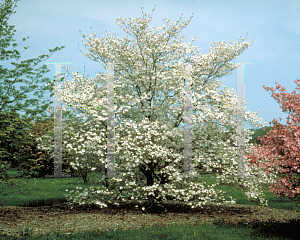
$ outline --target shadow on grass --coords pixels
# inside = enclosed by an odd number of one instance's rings
[[[300,238],[300,220],[294,220],[287,223],[275,222],[248,223],[248,224],[243,223],[235,224],[229,223],[225,223],[222,221],[216,221],[215,220],[214,225],[224,228],[232,228],[236,226],[239,228],[250,229],[254,230],[253,231],[250,236],[254,239],[259,239],[263,237],[267,239],[273,239],[274,237],[293,240],[299,240]]]

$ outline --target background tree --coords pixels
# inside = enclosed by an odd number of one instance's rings
[[[1,125],[0,138],[0,154],[1,158],[0,167],[1,167],[0,174],[1,178],[8,178],[7,171],[11,166],[11,165],[16,166],[18,161],[23,157],[20,151],[22,147],[23,143],[30,141],[28,137],[24,132],[24,128],[28,125],[23,119],[21,119],[19,114],[14,111],[8,112],[0,111],[0,121]]]
[[[50,97],[54,96],[53,89],[53,81],[49,78],[43,78],[43,74],[50,71],[45,64],[38,69],[34,69],[39,63],[48,59],[53,53],[65,47],[63,46],[52,49],[48,49],[51,55],[42,55],[37,58],[26,60],[19,63],[11,62],[15,69],[10,70],[0,65],[0,104],[1,120],[0,124],[1,140],[1,157],[0,161],[12,161],[14,165],[21,160],[18,148],[24,146],[28,143],[27,138],[23,139],[24,129],[30,127],[30,122],[36,119],[47,118],[45,111],[53,101],[49,102],[49,100],[41,102],[43,95],[47,91],[51,91]],[[1,53],[0,57],[0,61],[12,59],[17,59],[17,62],[20,57],[19,51],[15,49],[11,50],[12,49],[7,50],[10,46],[12,41],[16,41],[12,37],[17,30],[13,30],[14,26],[15,25],[9,26],[7,22],[15,7],[17,0],[4,0],[0,5],[0,49]],[[20,86],[20,90],[16,90],[16,86],[13,85],[18,83],[24,83],[25,86]],[[34,92],[35,98],[29,99],[26,93]],[[17,115],[16,111],[26,111],[25,116],[21,116]],[[24,126],[23,130],[18,127],[19,122],[22,122],[20,126]],[[18,44],[14,43],[12,45],[14,49]],[[23,79],[24,75],[31,80]],[[44,86],[40,86],[38,85],[44,82]],[[24,37],[22,41],[26,41]],[[28,47],[24,47],[25,51]],[[34,109],[30,109],[30,107],[34,107]],[[10,119],[10,124],[7,120]],[[13,132],[16,134],[11,134]]]
[[[260,138],[261,138],[267,134],[272,128],[272,126],[265,126],[267,127],[263,127],[256,129],[249,129],[255,132],[252,135],[252,139],[248,142],[251,143],[255,143],[259,145],[263,145],[262,144],[260,140]]]
[[[45,177],[45,175],[52,175],[54,171],[54,160],[53,156],[45,151],[38,149],[36,139],[37,138],[42,136],[49,132],[53,131],[54,125],[54,119],[55,118],[51,117],[46,119],[38,120],[34,123],[32,122],[30,123],[31,127],[24,132],[26,132],[26,136],[30,139],[20,152],[21,152],[23,160],[15,165],[13,166],[18,167],[18,173],[24,176],[28,176],[37,178],[40,177]],[[74,157],[66,148],[62,148],[62,157],[64,160],[62,164],[63,174],[71,174],[73,177],[78,175],[77,171],[73,169],[69,163]]]

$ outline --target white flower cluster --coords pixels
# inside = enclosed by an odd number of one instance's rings
[[[116,107],[115,112],[116,116],[120,116],[115,125],[115,167],[117,175],[124,175],[122,179],[110,178],[108,182],[116,188],[111,190],[99,186],[69,192],[66,196],[69,200],[81,204],[93,203],[106,207],[106,198],[123,200],[134,199],[141,202],[152,197],[156,200],[171,196],[180,201],[184,201],[193,207],[210,204],[233,204],[236,200],[224,192],[214,188],[222,182],[232,183],[244,186],[246,196],[251,199],[259,198],[261,203],[267,205],[262,189],[263,184],[272,183],[276,176],[272,174],[268,175],[259,167],[246,162],[245,174],[256,176],[252,178],[227,178],[226,176],[236,174],[236,123],[234,119],[236,108],[228,108],[219,110],[208,108],[199,109],[192,115],[193,127],[193,165],[195,174],[219,172],[216,184],[209,184],[200,178],[186,178],[178,177],[182,172],[184,164],[184,130],[177,127],[183,121],[184,97],[184,63],[179,60],[189,53],[194,55],[184,60],[192,63],[192,106],[201,103],[220,105],[236,105],[236,97],[233,89],[222,89],[219,93],[216,89],[222,85],[216,78],[228,74],[242,64],[234,64],[230,62],[251,45],[251,43],[238,41],[233,45],[215,41],[215,46],[210,48],[210,54],[193,53],[197,47],[178,42],[177,37],[181,29],[187,26],[191,19],[183,23],[164,26],[155,30],[165,30],[165,34],[157,33],[153,34],[148,27],[148,19],[130,19],[130,28],[124,29],[138,40],[129,46],[130,41],[126,36],[124,40],[116,39],[108,34],[109,38],[92,38],[95,34],[87,38],[90,53],[84,54],[93,61],[113,62],[117,60],[122,65],[115,65],[115,79],[114,86]],[[63,140],[67,148],[78,156],[72,166],[76,169],[80,167],[93,171],[95,164],[104,168],[106,159],[106,129],[107,112],[105,108],[90,108],[80,109],[80,117],[94,116],[82,126],[70,121],[63,126]],[[62,90],[62,97],[66,104],[105,106],[107,102],[106,74],[99,75],[95,78],[86,79],[74,72],[73,81],[66,81]],[[258,127],[263,125],[255,112],[246,111],[245,120]],[[53,136],[47,135],[40,146],[53,152]],[[245,128],[245,153],[249,154],[253,145],[249,143],[251,132]],[[216,119],[221,126],[227,126],[225,131],[214,123]],[[168,43],[172,37],[176,37],[172,43]],[[157,99],[163,95],[166,96],[163,100]],[[100,88],[95,87],[98,83],[102,84]],[[172,90],[174,96],[169,96]],[[230,197],[227,202],[224,197]],[[122,124],[118,121],[122,118]],[[173,59],[178,61],[174,64]],[[169,61],[168,65],[163,64]]]

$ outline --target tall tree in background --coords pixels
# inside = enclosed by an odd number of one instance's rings
[[[40,101],[47,90],[51,92],[50,98],[54,95],[53,90],[53,81],[49,78],[43,78],[43,74],[50,71],[45,64],[37,70],[33,68],[40,63],[48,59],[55,51],[61,50],[64,46],[52,49],[48,49],[51,55],[42,55],[37,58],[30,59],[19,63],[11,62],[15,69],[10,70],[0,65],[0,134],[0,166],[4,172],[7,167],[6,163],[13,160],[18,162],[18,149],[26,145],[28,138],[24,138],[24,129],[30,127],[30,122],[39,119],[48,117],[45,111],[53,101]],[[16,59],[18,61],[20,54],[18,50],[14,49],[19,44],[13,43],[13,49],[5,50],[10,47],[12,41],[16,41],[12,37],[16,31],[12,29],[16,26],[9,26],[7,22],[15,7],[18,0],[5,0],[0,3],[0,52],[1,50],[0,60]],[[34,92],[35,98],[29,99],[26,93]],[[26,86],[20,86],[20,90],[16,90],[15,84],[22,83]],[[17,111],[26,111],[25,116],[20,117]],[[23,79],[24,75],[31,80]],[[44,83],[43,87],[38,85]],[[17,127],[22,125],[22,129]],[[26,102],[22,103],[23,99]],[[24,47],[26,50],[28,47]],[[29,109],[33,107],[35,109]]]
[[[248,142],[251,143],[256,143],[258,145],[262,145],[261,141],[260,140],[263,136],[267,134],[272,128],[272,126],[265,126],[267,127],[263,127],[256,129],[249,129],[251,130],[255,131],[254,132],[252,136],[252,139]]]
[[[21,157],[20,151],[19,151],[21,143],[26,142],[28,138],[24,132],[24,128],[27,126],[25,121],[21,119],[18,113],[14,112],[6,112],[0,111],[0,178],[8,178],[7,171],[11,165],[16,165],[16,163]],[[10,163],[8,164],[7,158]]]
[[[37,145],[36,138],[40,137],[51,131],[54,127],[54,117],[47,119],[37,120],[35,123],[31,122],[32,126],[30,129],[26,130],[26,136],[30,139],[21,151],[20,151],[22,155],[24,160],[17,163],[14,167],[17,166],[18,168],[18,173],[25,177],[28,176],[37,178],[42,177],[53,174],[54,170],[54,158],[47,153],[46,151],[38,149]],[[68,152],[66,148],[63,148],[62,151],[64,161],[62,165],[63,167],[63,174],[71,174],[72,176],[77,175],[77,171],[74,170],[70,165],[69,161],[75,157],[70,153]]]

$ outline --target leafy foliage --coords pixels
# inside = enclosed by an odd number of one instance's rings
[[[53,175],[54,171],[54,160],[52,156],[46,152],[37,148],[38,145],[35,138],[45,135],[48,131],[53,131],[54,125],[54,120],[50,118],[51,119],[46,119],[34,122],[36,123],[31,123],[30,129],[26,130],[27,135],[30,139],[30,141],[24,148],[22,152],[23,160],[18,166],[18,172],[22,174],[22,176],[40,177],[44,177],[46,175]],[[64,147],[62,151],[62,156],[64,160],[62,164],[63,174],[67,175],[71,173],[72,175],[76,172],[71,167],[68,160],[72,157],[72,154],[68,152]]]
[[[0,124],[1,128],[0,135],[0,150],[2,166],[1,170],[3,178],[8,176],[5,173],[8,168],[11,164],[14,168],[23,157],[21,151],[23,146],[27,144],[30,140],[25,134],[24,130],[27,126],[26,122],[19,115],[19,114],[13,111],[11,112],[6,112],[0,111]],[[9,161],[9,166],[7,164]]]
[[[24,129],[28,128],[27,123],[31,120],[47,118],[45,111],[53,101],[40,101],[47,90],[51,92],[50,98],[54,95],[52,87],[53,84],[50,78],[43,78],[43,74],[50,71],[46,65],[34,70],[35,66],[49,58],[53,53],[65,47],[49,49],[50,55],[42,55],[37,58],[22,61],[18,63],[20,56],[20,52],[16,49],[5,50],[11,46],[13,34],[17,31],[13,29],[15,25],[9,26],[7,22],[15,7],[17,0],[6,0],[0,4],[0,60],[16,59],[18,62],[11,62],[15,69],[8,69],[0,65],[0,110],[1,118],[0,122],[1,144],[1,155],[0,164],[1,168],[0,173],[4,174],[7,168],[6,163],[10,162],[15,166],[20,160],[23,146],[28,145],[30,140],[25,134]],[[35,98],[30,99],[26,94],[34,91]],[[19,91],[13,84],[24,83],[25,86],[21,86]],[[20,117],[16,111],[26,111],[25,116]],[[18,44],[14,43],[12,45],[14,49]],[[29,80],[21,78],[25,75]],[[38,85],[44,83],[43,87]],[[23,37],[23,41],[27,40]],[[25,50],[29,47],[24,47]],[[22,103],[23,99],[26,102]]]
[[[256,129],[249,129],[254,131],[254,135],[253,133],[252,138],[249,142],[250,143],[255,143],[259,145],[261,145],[262,144],[259,138],[260,137],[262,137],[268,133],[272,128],[272,126],[265,126],[267,127],[263,127]]]

